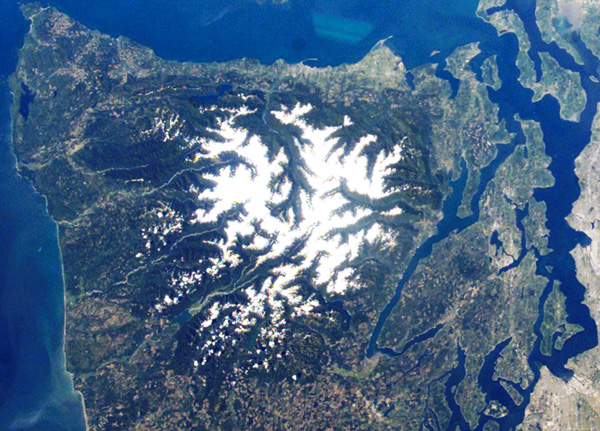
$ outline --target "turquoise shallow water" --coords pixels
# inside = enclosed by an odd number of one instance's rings
[[[267,64],[281,57],[292,62],[316,57],[315,65],[330,65],[358,61],[378,40],[393,36],[389,43],[403,58],[409,67],[428,61],[431,51],[438,50],[442,59],[459,45],[479,40],[490,55],[498,49],[503,90],[490,94],[508,120],[516,111],[524,118],[532,118],[541,122],[550,154],[554,158],[553,173],[559,180],[555,188],[537,192],[539,198],[547,202],[551,245],[554,251],[544,263],[563,263],[546,276],[552,280],[560,280],[568,296],[568,312],[587,330],[567,345],[563,353],[554,352],[552,357],[543,357],[536,351],[530,357],[531,364],[542,362],[557,373],[561,372],[567,359],[597,343],[596,326],[581,303],[584,287],[578,284],[569,252],[581,238],[565,224],[563,211],[552,197],[559,196],[572,202],[579,193],[571,162],[587,142],[587,134],[595,110],[588,106],[579,125],[559,121],[557,106],[547,98],[533,106],[529,95],[518,83],[514,60],[517,46],[509,36],[497,41],[495,32],[475,17],[476,0],[292,0],[284,6],[258,5],[250,0],[133,0],[51,0],[52,4],[89,26],[114,35],[124,35],[150,47],[167,59],[202,61],[221,61],[244,57],[256,58]],[[3,78],[14,69],[17,51],[27,27],[18,11],[16,0],[0,0],[0,429],[23,429],[51,431],[83,429],[83,410],[64,370],[63,339],[64,311],[61,261],[55,225],[48,215],[44,200],[17,175],[10,149],[10,98]],[[546,47],[535,32],[534,18],[526,2],[514,2],[528,28],[534,50],[548,50],[566,66],[577,69],[557,47]],[[492,398],[505,401],[506,395],[491,380],[495,358],[492,351],[481,374],[481,387]],[[464,364],[460,362],[449,381],[447,397],[453,413],[453,424],[464,430],[465,423],[450,389],[464,378]],[[588,98],[597,102],[599,89],[581,69]],[[515,406],[507,419],[502,422],[502,429],[508,429],[520,420],[523,409]],[[450,218],[443,231],[450,232],[476,220]],[[570,146],[563,146],[552,135],[572,137]],[[496,167],[490,166],[489,173],[488,181],[493,177]],[[372,349],[376,348],[377,334],[373,334]]]
[[[333,65],[360,60],[378,40],[392,36],[391,44],[411,67],[427,61],[432,51],[438,50],[446,55],[459,45],[489,37],[485,24],[475,17],[478,0],[291,0],[285,5],[274,5],[268,1],[259,6],[254,0],[179,0],[176,4],[167,0],[107,0],[100,2],[73,0],[46,0],[89,26],[114,35],[125,35],[152,48],[160,55],[168,59],[202,61],[221,61],[245,57],[255,58],[264,63],[270,63],[280,58],[293,62],[316,57],[315,65]]]
[[[391,43],[411,66],[425,62],[433,49],[448,53],[460,44],[477,40],[482,36],[481,23],[474,18],[476,0],[375,0],[371,1],[347,0],[291,0],[287,5],[259,4],[249,0],[179,0],[176,4],[169,0],[106,0],[101,2],[85,0],[53,0],[48,2],[91,27],[115,35],[124,35],[153,48],[160,55],[171,60],[220,61],[246,57],[256,58],[267,64],[279,58],[294,62],[316,57],[315,65],[333,65],[360,60],[379,39],[394,36]],[[61,261],[55,225],[48,215],[45,202],[16,172],[10,148],[10,97],[6,88],[6,76],[16,68],[17,51],[27,30],[27,23],[21,16],[16,0],[0,0],[0,340],[0,429],[38,429],[47,431],[82,428],[82,409],[64,370],[63,339],[64,311]]]

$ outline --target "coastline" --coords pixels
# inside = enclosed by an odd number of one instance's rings
[[[41,252],[44,247],[51,247],[48,265],[55,268],[41,268],[42,276],[54,279],[47,282],[54,284],[54,292],[47,292],[52,298],[55,310],[58,306],[57,316],[41,316],[40,321],[45,317],[48,323],[58,326],[53,330],[48,328],[48,332],[61,332],[59,339],[40,340],[41,344],[47,345],[50,365],[48,380],[49,388],[44,388],[44,394],[37,401],[41,409],[30,412],[14,412],[10,429],[20,429],[25,426],[34,430],[37,422],[46,429],[51,429],[55,420],[56,430],[64,429],[65,424],[71,422],[68,429],[77,430],[87,430],[87,418],[85,414],[85,402],[81,393],[75,390],[73,383],[73,376],[66,368],[66,348],[65,341],[66,321],[64,275],[64,267],[58,237],[58,224],[49,214],[47,197],[38,192],[32,183],[19,172],[18,161],[13,145],[13,117],[17,104],[10,85],[12,74],[0,80],[0,145],[2,145],[0,163],[0,174],[3,180],[0,184],[0,193],[5,194],[6,190],[1,190],[1,184],[5,183],[9,188],[22,189],[27,198],[23,199],[30,207],[31,212],[26,215],[17,213],[16,217],[37,217],[30,228],[32,235],[34,229],[43,227],[45,231],[42,244],[37,251]],[[45,307],[41,306],[34,310],[30,310],[30,316],[34,316]],[[0,292],[7,296],[5,289],[15,286],[0,286]],[[0,409],[0,419],[10,415]],[[18,56],[23,47],[22,46],[16,49]],[[8,399],[9,406],[18,408],[18,405],[12,406]],[[24,237],[29,232],[23,232]],[[45,259],[39,259],[44,263]]]
[[[537,323],[531,323],[535,321],[533,319],[528,323],[529,327],[533,326],[534,330],[534,334],[529,333],[528,338],[523,337],[522,342],[523,344],[531,342],[532,344],[526,350],[532,354],[527,359],[528,363],[524,364],[525,367],[530,366],[533,371],[534,369],[534,376],[532,379],[531,386],[518,392],[518,395],[526,400],[524,404],[518,402],[519,406],[512,406],[513,402],[509,400],[508,395],[505,395],[498,382],[493,380],[492,376],[499,358],[500,353],[503,352],[502,357],[506,356],[506,357],[510,358],[509,354],[504,354],[503,349],[508,348],[514,348],[514,344],[508,347],[510,340],[505,337],[511,336],[515,336],[515,333],[510,332],[503,336],[501,341],[492,349],[487,345],[478,346],[473,340],[481,339],[485,338],[481,336],[475,337],[474,335],[470,342],[471,346],[465,344],[465,348],[463,353],[463,346],[457,345],[456,353],[457,361],[457,367],[447,372],[457,376],[457,380],[452,383],[449,379],[447,389],[452,385],[454,386],[471,384],[473,388],[477,384],[477,392],[472,392],[478,396],[482,394],[491,396],[494,402],[498,402],[503,405],[511,406],[511,411],[512,419],[510,418],[503,420],[505,424],[510,423],[509,421],[514,421],[524,419],[519,415],[525,415],[524,411],[520,410],[522,406],[524,406],[531,400],[532,392],[540,377],[539,374],[539,367],[533,365],[535,361],[539,360],[557,375],[561,375],[564,365],[561,361],[568,359],[566,355],[572,355],[576,353],[573,347],[577,344],[575,339],[571,340],[568,346],[571,350],[566,349],[561,353],[557,353],[550,357],[542,356],[539,352],[537,345],[534,344],[531,337],[536,336],[539,329],[539,324],[543,318],[545,313],[543,305],[546,300],[547,294],[542,293],[542,291],[547,291],[541,285],[535,284],[537,291],[531,291],[530,295],[532,296],[537,294],[540,295],[539,304],[540,308],[530,308],[526,310],[523,310],[515,306],[513,310],[515,314],[523,317],[530,316],[526,312],[538,313]],[[488,219],[479,220],[479,210],[474,206],[480,202],[490,202],[486,200],[480,200],[490,196],[495,199],[502,196],[500,193],[501,188],[496,188],[497,184],[501,184],[502,177],[496,174],[496,167],[500,166],[511,167],[518,166],[519,163],[525,163],[524,159],[529,159],[529,156],[523,156],[523,153],[516,153],[520,157],[514,157],[508,161],[508,153],[506,152],[497,156],[490,165],[489,161],[487,165],[483,166],[480,185],[473,189],[468,194],[463,191],[460,193],[465,201],[469,199],[473,210],[471,215],[463,216],[459,219],[457,215],[452,217],[456,221],[464,224],[453,226],[459,228],[458,231],[459,235],[464,229],[464,233],[460,242],[456,245],[449,245],[454,249],[459,250],[460,243],[469,243],[471,238],[476,238],[479,242],[481,253],[478,255],[485,255],[486,251],[488,250],[486,240],[488,239],[493,227],[497,226]],[[508,229],[504,230],[505,237],[501,229],[501,237],[505,244],[509,244],[509,242],[517,247],[520,238],[522,254],[517,257],[515,253],[511,252],[515,264],[509,264],[501,268],[499,274],[511,274],[508,272],[513,270],[518,267],[523,277],[533,274],[533,266],[531,266],[531,260],[529,260],[529,266],[524,265],[520,266],[521,259],[526,256],[528,251],[525,246],[529,237],[527,232],[521,221],[524,218],[530,220],[530,222],[540,224],[545,219],[541,218],[532,219],[528,207],[531,202],[532,206],[535,200],[531,200],[535,189],[540,194],[536,196],[535,202],[545,202],[548,204],[548,208],[552,209],[550,192],[540,192],[540,190],[548,188],[548,184],[542,181],[543,177],[541,173],[545,172],[548,166],[538,166],[539,158],[540,157],[532,155],[531,159],[532,165],[532,178],[526,177],[526,184],[527,192],[531,191],[532,192],[524,197],[520,196],[524,199],[521,205],[525,205],[524,209],[515,210],[514,216],[510,210],[510,206],[507,202],[501,203],[497,199],[493,205],[487,207],[504,211],[500,216],[503,220],[502,224],[506,223],[506,227],[511,223],[515,224],[515,229],[509,231]],[[137,362],[142,364],[135,371],[139,372],[141,370],[148,367],[147,364],[155,364],[156,358],[152,349],[160,343],[164,343],[163,346],[165,351],[164,358],[171,354],[171,346],[170,342],[163,334],[164,331],[157,330],[156,341],[155,343],[145,341],[139,344],[137,348],[132,353],[128,353],[131,346],[127,346],[123,347],[115,343],[115,358],[134,358],[134,361],[121,361],[126,363],[133,362],[135,366],[135,362],[141,359],[145,359],[147,362],[143,363]],[[309,66],[305,66],[302,62],[295,64],[289,65],[282,61],[275,64],[276,73],[282,73],[286,72],[295,79],[297,79],[300,74],[302,79],[315,81],[319,78],[321,74],[325,75],[323,68],[310,68]],[[498,98],[499,102],[498,104],[510,113],[510,109],[517,107],[519,112],[526,112],[529,106],[529,99],[521,98],[522,93],[517,93],[515,100],[512,100],[512,93],[511,95],[507,89],[501,90],[496,89],[496,95],[505,96]],[[449,390],[446,395],[448,405],[454,408],[457,411],[453,411],[454,418],[453,420],[469,421],[474,423],[477,419],[474,415],[473,411],[468,412],[463,416],[460,409],[460,405],[472,407],[475,406],[478,401],[474,401],[462,399],[460,397],[456,398]],[[556,105],[548,103],[549,98],[545,97],[541,102],[536,103],[535,107],[539,107],[541,111],[545,112],[547,116],[542,118],[538,119],[541,124],[547,127],[547,130],[554,130],[547,124],[550,122],[556,123],[558,125],[563,125],[562,120],[556,120]],[[61,348],[63,361],[65,358],[66,352],[65,339],[69,344],[69,340],[65,338],[66,330],[65,323],[67,307],[65,303],[66,294],[65,291],[65,269],[62,261],[60,258],[62,251],[59,244],[58,249],[61,273],[60,278],[62,280],[63,290],[63,315],[64,315],[62,327],[63,331],[62,334],[63,336]],[[532,138],[527,135],[527,130],[522,122],[514,120],[509,121],[509,129],[517,131],[515,140],[510,143],[516,147],[524,145],[531,139],[535,139],[535,136]],[[98,314],[90,313],[91,319],[73,319],[78,325],[81,324],[81,328],[76,328],[75,334],[79,329],[79,337],[82,333],[93,334],[102,334],[103,327],[99,326],[93,327],[94,323],[89,322],[98,317]],[[415,350],[424,346],[419,346],[420,343],[428,340],[437,337],[436,339],[438,343],[442,336],[448,336],[446,330],[439,329],[430,337],[424,335],[431,333],[429,331],[425,332],[413,338],[415,342],[413,345],[411,341],[405,344],[408,345],[413,346]],[[115,303],[107,303],[102,311],[107,311],[104,315],[97,319],[99,320],[104,320],[107,315],[111,315],[114,325],[115,331],[120,331],[123,327],[122,322],[114,322],[121,319],[121,316],[125,316],[125,318],[129,318],[129,315],[124,313],[120,315],[112,311],[117,307],[111,308]],[[522,86],[517,84],[518,71],[517,67],[510,62],[510,64],[501,62],[499,66],[501,71],[507,71],[511,72],[510,76],[503,78],[503,82],[514,82],[517,89],[522,89]],[[474,377],[476,375],[473,366],[473,358],[484,358],[485,362],[484,363],[486,371],[490,375],[484,380],[477,381]],[[200,75],[203,70],[200,63],[185,63],[182,67],[183,72],[179,71],[179,76],[185,79],[186,73],[195,71]],[[131,369],[123,368],[123,373],[120,377],[117,372],[115,372],[113,381],[107,379],[106,382],[106,386],[101,387],[101,391],[96,391],[96,394],[100,392],[104,394],[104,390],[108,388],[108,390],[115,391],[112,387],[108,386],[114,381],[117,381],[123,375],[127,376],[131,375],[130,370]],[[360,73],[365,72],[365,76],[369,76],[367,72],[371,69],[367,67],[363,69],[352,64],[343,67],[345,72],[353,72],[360,76]],[[404,350],[402,354],[396,355],[393,354],[388,357],[381,356],[382,365],[378,369],[383,373],[384,371],[385,363],[390,363],[397,359],[392,359],[392,357],[399,357],[398,361],[404,360],[403,359]],[[568,281],[572,281],[570,292],[570,304],[572,305],[577,298],[576,294],[579,292],[580,286],[575,283],[571,277]],[[48,211],[48,200],[42,195],[43,191],[39,193],[34,187],[33,191],[36,199],[42,197],[44,211],[42,211],[47,217]],[[87,266],[90,262],[79,254],[79,248],[77,255],[72,251],[67,251],[69,247],[65,247],[66,256],[76,256],[76,259],[67,260],[72,263],[75,260],[82,260]],[[554,226],[550,236],[550,240],[564,239],[565,235],[561,234],[559,229],[555,226],[561,227],[558,225]],[[50,218],[50,220],[54,227],[47,231],[52,231],[55,238],[58,238],[57,224],[55,220],[59,220],[60,226],[63,227],[59,213],[59,215],[54,219]],[[239,60],[239,63],[229,63],[229,66],[238,64],[241,70],[246,67],[246,71],[250,69],[251,60]],[[173,62],[165,61],[166,66],[159,70],[164,71],[177,71],[176,68],[177,62]],[[95,399],[89,394],[95,391],[85,392],[90,402],[90,417],[94,418],[94,412],[91,406],[96,407]],[[135,340],[131,344],[135,345],[141,338],[133,338],[138,334],[129,328],[124,329],[128,332],[127,337],[123,337],[125,339],[131,336],[130,340]],[[80,267],[80,274],[75,271],[72,272],[78,276],[69,278],[67,285],[70,290],[74,279],[78,279],[76,283],[80,283],[80,275],[82,272]],[[126,72],[137,71],[139,63],[132,62],[127,64]],[[564,278],[559,279],[554,277],[554,272],[547,271],[549,272],[543,274],[553,283],[557,280],[563,281]],[[23,165],[23,174],[28,177],[29,167],[37,163],[38,160],[34,159],[34,163],[28,165],[26,161]],[[555,176],[557,180],[561,179],[564,183],[564,178],[572,178],[564,174],[569,171],[558,171]],[[511,181],[510,184],[514,184],[513,173],[511,172],[504,172],[505,176],[504,181]],[[155,324],[157,325],[152,328],[164,328],[163,325],[162,319],[158,319],[145,327],[148,327]],[[56,157],[57,152],[49,151],[44,154],[43,161],[47,156],[49,161]],[[207,66],[207,67],[212,67],[218,72],[227,71],[227,67],[223,66],[220,70],[218,63],[212,63],[212,66]],[[180,382],[185,382],[188,377],[190,382],[195,377],[190,377],[183,373],[182,373],[176,377],[181,379]],[[45,182],[46,186],[50,185],[50,189],[46,189],[46,193],[50,196],[50,202],[52,202],[52,188],[54,183]],[[553,212],[549,210],[545,213],[548,217],[549,220],[551,215],[555,221],[559,219],[555,210],[553,214]],[[89,367],[95,375],[95,377],[102,372],[101,368],[96,366]],[[131,298],[130,291],[124,290],[118,299],[127,298]],[[88,233],[91,225],[92,226],[96,227],[94,223],[90,223],[83,226],[81,231]],[[460,369],[466,367],[469,371],[467,378],[471,380],[465,380],[465,375],[460,376],[461,372]],[[473,224],[477,223],[477,227],[480,231],[475,232],[475,229],[466,229],[467,223]],[[141,281],[139,283],[142,288],[137,291],[139,292],[143,290],[146,294],[149,290],[147,286]],[[79,384],[81,381],[86,379],[85,373],[78,372],[76,378],[81,378],[82,380],[76,380]],[[49,121],[50,126],[47,130],[53,131],[54,128],[59,124],[55,121]],[[130,43],[125,38],[118,38],[118,44],[126,44]],[[18,116],[17,109],[17,105],[14,101],[11,105],[13,108],[13,114]],[[47,113],[54,111],[51,109],[45,109],[43,115],[38,117],[42,122],[41,117],[46,118]],[[106,343],[99,342],[98,344],[101,350],[108,350]],[[120,255],[126,250],[122,247],[116,247],[117,251],[115,255]],[[69,382],[60,380],[59,377],[57,384],[66,385],[68,391]],[[105,339],[110,340],[113,333],[104,331]],[[504,145],[504,151],[512,151],[512,146]],[[389,341],[393,340],[392,336],[397,335],[392,332],[388,339],[384,340],[389,344]],[[380,42],[373,47],[370,52],[371,52],[381,47]],[[35,122],[32,122],[30,118],[28,126],[33,127],[39,123]],[[469,328],[471,319],[465,321],[464,328]],[[555,252],[561,255],[558,257],[564,257],[564,253],[565,249],[560,249],[560,253],[557,251]],[[541,258],[540,262],[550,262],[549,258],[544,258],[545,254]],[[82,369],[90,364],[82,360],[81,365]],[[88,350],[82,348],[83,355],[90,355]],[[142,74],[153,68],[148,67],[145,69],[141,69]],[[217,90],[211,90],[209,97],[213,97]],[[130,304],[125,304],[125,306],[117,311],[126,310]],[[18,89],[19,82],[15,81],[13,87],[13,88]],[[513,379],[513,377],[519,377],[508,374],[503,377]],[[590,342],[593,331],[588,331],[590,336],[586,342]],[[538,298],[532,298],[530,304],[535,304]],[[392,62],[389,64],[400,69],[399,65]],[[102,411],[99,416],[106,417],[106,411]],[[183,403],[177,403],[179,407],[185,410]],[[131,209],[133,207],[117,207],[115,203],[115,208],[120,208]],[[176,328],[174,324],[173,326],[169,327],[169,330],[175,330]],[[536,199],[540,196],[545,197],[543,201]],[[486,286],[494,287],[493,283],[487,283]],[[396,308],[396,314],[401,317],[402,315]],[[132,381],[132,386],[134,386],[137,392],[138,387]],[[161,62],[157,61],[153,64],[160,66]],[[38,136],[47,136],[43,133],[37,133]],[[65,140],[56,139],[56,142],[65,142]],[[121,287],[125,287],[126,282],[118,285]],[[95,220],[102,220],[104,216],[100,216]],[[498,316],[505,318],[501,311]],[[56,358],[60,359],[61,355],[58,352]],[[112,267],[106,271],[114,271],[114,267]],[[181,388],[189,387],[182,383]],[[47,89],[46,97],[47,95],[52,93]],[[19,117],[15,117],[15,121],[21,120]],[[452,266],[446,274],[450,273],[449,271],[454,269]],[[89,278],[93,281],[100,278]],[[93,297],[86,295],[91,301]],[[67,273],[69,273],[69,267],[67,264]],[[84,287],[87,287],[84,282],[81,282]],[[98,300],[99,307],[103,305]],[[458,328],[462,330],[463,328],[456,324]],[[82,407],[84,407],[84,401],[82,398]],[[140,412],[133,412],[131,418],[135,414]],[[398,77],[399,73],[395,73],[394,76]],[[391,348],[387,351],[394,353]],[[42,146],[48,143],[46,142],[42,142]],[[135,214],[130,217],[136,219]],[[498,236],[498,231],[496,230],[496,239]],[[146,387],[141,390],[147,392]],[[18,176],[24,179],[17,171]],[[584,141],[578,142],[580,146]],[[482,296],[486,298],[490,296],[486,294],[487,295]],[[467,236],[472,233],[473,237]],[[129,272],[126,277],[133,273]],[[105,171],[99,170],[96,172],[103,172]],[[436,292],[442,290],[437,288]],[[582,313],[571,313],[575,315]],[[100,362],[101,364],[105,364],[107,362]],[[58,369],[57,373],[62,375]],[[294,382],[296,381],[295,374],[294,375]],[[502,242],[499,242],[499,243],[502,248]],[[140,268],[147,268],[147,265]],[[94,285],[88,282],[87,285]],[[141,76],[141,78],[145,78],[147,76]],[[29,83],[26,79],[24,83]],[[64,200],[61,202],[66,202],[69,200]],[[69,334],[74,334],[70,330]],[[465,367],[465,357],[467,360]],[[116,359],[115,363],[120,363]],[[66,224],[70,223],[67,219]],[[467,270],[471,269],[468,265]],[[260,67],[256,67],[255,69],[260,69]],[[493,308],[489,308],[488,310],[493,310]],[[474,350],[480,347],[480,350]],[[72,359],[70,355],[69,357],[70,361]],[[162,404],[160,404],[160,408],[162,409]],[[37,179],[34,175],[32,178]],[[167,184],[171,183],[170,179]],[[100,204],[98,207],[103,208]],[[530,282],[527,278],[525,281]],[[63,363],[63,371],[64,369],[64,360]],[[162,86],[160,90],[164,90]],[[199,96],[203,98],[207,96]],[[556,121],[548,121],[552,119]],[[68,197],[73,196],[67,194]],[[395,303],[391,305],[395,307]],[[192,310],[195,312],[200,310]],[[377,354],[377,358],[381,357]],[[35,415],[31,416],[35,419]],[[93,418],[91,422],[95,422]],[[511,206],[514,203],[510,202]],[[209,297],[214,296],[209,294]],[[144,374],[144,379],[147,377]],[[262,119],[264,122],[264,115]],[[533,248],[535,252],[537,249]],[[400,325],[393,325],[397,327]],[[450,328],[451,324],[447,326]],[[148,50],[143,53],[149,52]],[[520,197],[516,194],[517,198]],[[147,336],[143,339],[146,340]],[[462,59],[465,57],[459,57]],[[93,379],[89,379],[91,382]],[[468,175],[471,176],[470,172]],[[481,284],[483,287],[484,283]],[[517,52],[516,50],[513,54]],[[29,70],[34,70],[30,68]],[[464,84],[462,88],[464,89]],[[531,254],[529,256],[531,259]],[[149,381],[153,379],[148,379]]]

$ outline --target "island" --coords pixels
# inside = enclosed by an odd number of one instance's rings
[[[587,366],[577,365],[587,377],[583,383],[571,376],[575,342],[593,348],[595,324],[589,314],[574,323],[570,307],[583,306],[569,290],[570,276],[553,272],[557,257],[571,255],[557,246],[552,203],[564,182],[553,166],[558,155],[548,137],[548,124],[583,124],[595,115],[590,78],[549,53],[532,54],[543,41],[529,40],[517,9],[482,3],[479,16],[497,27],[499,37],[512,47],[510,62],[474,43],[458,48],[440,68],[428,63],[409,71],[383,40],[358,63],[319,68],[280,61],[268,66],[251,59],[201,64],[168,61],[125,37],[114,38],[87,28],[54,8],[32,3],[21,7],[31,26],[10,84],[13,93],[14,145],[19,171],[47,200],[50,213],[58,225],[66,292],[66,366],[84,397],[89,430],[386,430],[535,429],[544,391],[587,390],[600,380]],[[596,243],[595,215],[584,213],[597,192],[591,179],[576,207],[577,227]],[[584,286],[597,286],[585,243],[573,250]],[[600,424],[596,404],[578,410],[578,423]],[[584,179],[598,153],[578,159],[577,175]],[[544,107],[551,114],[536,116],[534,106]]]

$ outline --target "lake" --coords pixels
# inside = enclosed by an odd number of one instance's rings
[[[559,280],[567,298],[567,310],[572,320],[586,329],[566,343],[564,349],[548,358],[540,356],[538,345],[530,357],[530,363],[541,362],[558,375],[565,375],[564,365],[569,358],[597,344],[596,325],[582,301],[585,288],[576,281],[574,263],[568,252],[584,239],[565,222],[567,211],[580,194],[573,161],[589,140],[589,131],[600,93],[586,69],[575,64],[556,46],[548,47],[536,33],[530,2],[509,2],[520,14],[530,34],[533,51],[548,50],[566,66],[581,73],[589,101],[579,124],[559,120],[557,102],[546,97],[536,104],[531,103],[531,93],[519,84],[515,62],[517,46],[514,36],[497,37],[495,30],[475,17],[476,0],[372,0],[319,0],[291,1],[284,5],[258,4],[249,0],[159,0],[109,0],[101,1],[61,0],[47,2],[91,27],[114,36],[124,35],[152,48],[162,57],[173,60],[210,62],[250,57],[268,65],[280,57],[292,63],[313,58],[311,65],[322,66],[353,62],[362,58],[377,41],[392,36],[388,43],[402,57],[409,68],[428,62],[433,51],[441,52],[435,61],[441,61],[458,46],[478,40],[486,54],[498,53],[499,70],[503,85],[499,91],[490,91],[490,98],[499,105],[501,114],[517,135],[513,144],[500,149],[496,160],[482,172],[482,181],[473,199],[473,217],[457,218],[456,212],[466,180],[465,167],[444,207],[445,218],[440,223],[438,232],[418,249],[402,283],[431,252],[432,247],[453,232],[462,230],[478,220],[479,198],[500,164],[524,139],[511,115],[515,113],[540,121],[552,162],[551,171],[557,180],[555,187],[536,191],[536,197],[546,202],[551,253],[539,267],[553,266],[546,276],[551,280]],[[85,428],[81,401],[64,369],[64,290],[56,224],[48,215],[45,200],[17,175],[14,158],[10,150],[10,99],[6,86],[6,77],[16,67],[16,53],[28,28],[14,0],[1,0],[0,37],[0,389],[0,429],[81,430]],[[491,398],[507,402],[507,393],[490,377],[502,344],[488,356],[480,380],[481,389]],[[453,413],[452,423],[462,428],[465,424],[451,388],[464,378],[464,353],[459,349],[459,362],[447,385],[446,396]],[[379,332],[401,294],[402,284],[382,314],[369,346],[369,354],[376,353]],[[512,403],[509,415],[500,422],[501,429],[508,429],[521,420],[526,403],[519,407]],[[555,136],[571,136],[568,146]],[[533,387],[522,392],[527,401]]]

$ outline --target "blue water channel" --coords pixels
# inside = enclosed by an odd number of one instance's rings
[[[562,67],[579,73],[587,96],[587,103],[578,123],[561,120],[559,113],[560,106],[554,98],[547,96],[533,104],[531,100],[533,93],[518,82],[519,72],[515,65],[518,48],[516,37],[510,34],[502,35],[497,42],[489,39],[481,44],[482,52],[480,59],[496,52],[502,86],[498,91],[488,88],[490,99],[500,107],[499,118],[506,121],[507,129],[517,135],[510,145],[501,149],[493,162],[483,170],[481,182],[471,202],[472,215],[465,218],[456,217],[458,194],[464,186],[461,179],[452,184],[453,190],[443,206],[444,217],[439,223],[437,233],[418,248],[402,278],[393,297],[380,316],[367,349],[367,357],[377,352],[390,354],[389,350],[377,348],[377,340],[384,324],[400,298],[403,287],[410,278],[421,260],[429,257],[433,246],[455,232],[459,232],[479,219],[479,198],[498,167],[515,146],[525,144],[525,137],[514,115],[539,122],[542,130],[547,153],[552,159],[549,169],[556,180],[554,186],[535,190],[535,199],[545,202],[550,253],[544,257],[534,250],[537,259],[537,273],[549,279],[538,308],[539,314],[534,330],[538,338],[528,360],[535,377],[524,391],[519,385],[512,385],[524,399],[518,406],[497,379],[493,379],[495,364],[510,339],[503,341],[486,357],[478,378],[479,385],[488,400],[496,400],[508,408],[508,415],[498,420],[481,414],[476,430],[481,430],[489,420],[497,421],[501,430],[513,430],[523,421],[525,409],[540,375],[539,366],[544,365],[555,375],[568,380],[573,372],[565,368],[567,360],[598,345],[597,326],[583,302],[585,287],[577,280],[575,263],[570,253],[577,245],[587,246],[591,242],[584,234],[573,229],[566,220],[580,194],[580,188],[575,172],[575,160],[590,140],[592,124],[600,97],[600,86],[589,78],[597,76],[598,60],[579,39],[576,46],[585,60],[585,65],[578,65],[572,57],[555,43],[549,44],[543,41],[536,23],[534,2],[509,0],[505,5],[488,11],[492,13],[504,9],[514,10],[524,23],[531,42],[530,54],[539,69],[539,52],[548,52]],[[560,351],[553,349],[551,356],[545,356],[540,351],[541,334],[540,329],[543,318],[543,304],[556,282],[560,282],[560,288],[566,296],[567,321],[581,326],[584,330],[571,337]],[[459,363],[447,380],[446,399],[453,413],[448,430],[459,429],[465,431],[471,429],[454,398],[453,388],[460,384],[464,376],[464,355],[459,345],[458,354]],[[526,215],[519,211],[517,218],[521,220]],[[478,65],[478,59],[474,59],[472,66]]]
[[[477,0],[290,0],[284,7],[268,1],[261,5],[251,0],[105,0],[53,0],[48,2],[89,26],[113,35],[124,35],[150,47],[167,59],[193,61],[219,61],[248,57],[268,64],[279,58],[292,62],[315,58],[312,64],[322,66],[359,61],[378,40],[393,36],[387,43],[401,55],[409,68],[431,60],[438,64],[437,74],[450,82],[454,94],[460,83],[443,69],[445,57],[460,45],[478,40],[483,53],[470,62],[476,71],[484,58],[496,53],[502,87],[498,90],[488,89],[490,99],[500,107],[500,117],[515,137],[509,145],[500,145],[495,160],[481,171],[480,185],[471,199],[472,214],[464,218],[456,216],[469,173],[464,162],[443,207],[444,216],[435,235],[422,243],[411,260],[394,295],[381,314],[368,345],[367,355],[396,352],[381,351],[376,342],[385,322],[401,297],[402,289],[421,261],[429,256],[434,246],[452,233],[461,231],[479,220],[480,198],[500,165],[525,138],[515,115],[540,122],[556,185],[535,191],[535,197],[546,203],[551,254],[538,258],[538,272],[548,278],[534,330],[539,337],[545,299],[558,280],[565,295],[569,322],[581,325],[585,329],[568,340],[561,351],[554,350],[549,358],[539,352],[539,339],[528,360],[535,376],[528,389],[518,389],[525,401],[516,406],[500,383],[492,378],[494,366],[508,340],[504,340],[486,358],[477,381],[488,399],[498,400],[509,408],[509,414],[498,421],[501,430],[513,429],[521,422],[531,394],[540,375],[538,363],[546,366],[555,374],[568,379],[567,360],[597,345],[597,327],[582,299],[586,288],[577,281],[571,250],[578,244],[587,244],[590,240],[570,227],[565,220],[580,192],[573,162],[590,139],[590,130],[600,96],[598,85],[589,78],[597,75],[598,60],[581,41],[575,41],[585,63],[582,67],[555,44],[545,44],[536,26],[533,1],[509,0],[504,8],[514,9],[522,19],[532,44],[530,53],[539,72],[539,52],[548,51],[563,67],[580,74],[588,102],[578,124],[561,120],[557,101],[547,96],[537,103],[531,103],[533,93],[518,82],[519,72],[515,65],[518,47],[515,35],[497,36],[496,30],[476,17]],[[0,386],[0,429],[83,430],[81,406],[64,371],[63,339],[64,311],[60,252],[57,245],[56,226],[47,214],[45,202],[16,172],[10,146],[10,101],[5,79],[16,67],[16,52],[28,27],[18,10],[16,0],[0,0]],[[458,364],[447,376],[445,395],[453,416],[447,429],[470,429],[453,395],[465,375],[465,352],[457,345]],[[441,328],[434,327],[405,347],[434,337]],[[481,430],[489,418],[482,414],[476,429]],[[430,60],[430,53],[436,49],[441,52]]]

